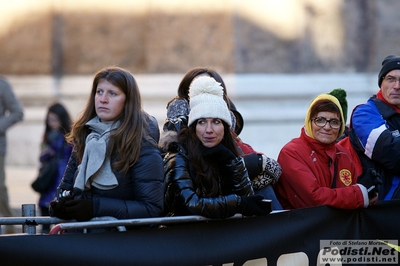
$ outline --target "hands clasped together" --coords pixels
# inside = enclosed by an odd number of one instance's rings
[[[266,215],[270,213],[272,209],[270,200],[265,200],[262,195],[253,195],[249,196],[241,196],[238,202],[238,212],[245,216],[262,215]],[[233,160],[237,158],[233,152],[223,145],[224,144],[219,143],[219,144],[211,148],[203,147],[203,154],[212,161],[221,163],[226,164]]]

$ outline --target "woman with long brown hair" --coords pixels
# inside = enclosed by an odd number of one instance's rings
[[[132,74],[122,68],[110,67],[101,70],[95,75],[92,88],[88,102],[80,117],[73,125],[71,133],[67,136],[67,140],[75,146],[63,178],[59,186],[59,190],[72,192],[73,197],[64,197],[51,203],[51,210],[53,215],[65,219],[75,219],[79,221],[85,221],[98,216],[110,216],[120,219],[153,217],[160,215],[163,208],[163,165],[162,158],[157,146],[159,138],[159,130],[157,120],[142,110],[141,99],[139,89]]]

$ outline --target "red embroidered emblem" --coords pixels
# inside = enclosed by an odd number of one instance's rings
[[[339,177],[342,182],[347,186],[351,185],[352,181],[352,179],[351,172],[347,169],[342,169],[339,174]]]

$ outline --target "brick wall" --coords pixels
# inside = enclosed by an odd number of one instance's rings
[[[2,5],[0,12],[0,73],[9,75],[34,74],[92,74],[104,66],[117,65],[124,67],[135,73],[182,73],[195,66],[206,65],[226,73],[299,73],[330,72],[378,72],[380,62],[387,54],[400,54],[400,25],[397,12],[400,8],[400,1],[392,0],[379,1],[371,0],[334,0],[326,1],[304,0],[259,1],[213,0],[196,1],[192,0],[137,0],[133,1],[77,0],[60,1],[44,0],[18,0]]]

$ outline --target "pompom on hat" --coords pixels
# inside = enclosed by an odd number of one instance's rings
[[[190,102],[190,108],[189,119],[188,124],[189,126],[198,119],[203,118],[218,118],[224,121],[231,127],[232,123],[230,112],[226,103],[223,98],[223,89],[220,83],[217,82],[214,78],[207,76],[200,76],[192,81],[189,92]]]
[[[337,98],[341,106],[343,113],[344,121],[346,124],[347,120],[348,105],[346,97],[347,95],[347,94],[345,90],[340,88],[337,88],[328,93],[328,94],[333,96]]]
[[[390,55],[384,59],[382,63],[382,67],[378,75],[378,84],[380,88],[382,83],[383,79],[386,75],[386,74],[395,69],[400,69],[400,56]]]

